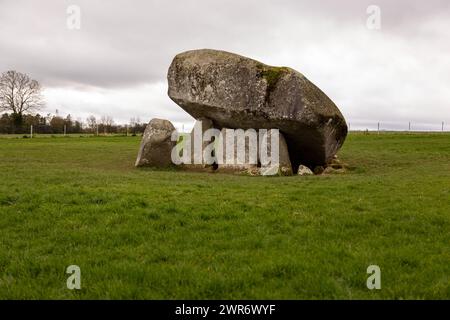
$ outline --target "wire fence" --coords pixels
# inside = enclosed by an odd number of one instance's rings
[[[359,121],[347,121],[349,131],[365,131],[388,132],[450,132],[450,121],[444,121],[433,123],[431,122],[427,123],[423,122],[407,121],[400,122],[398,121]],[[175,128],[180,132],[187,133],[191,132],[194,125],[194,121],[187,123],[178,122],[174,123]]]
[[[376,132],[380,133],[385,132],[428,132],[432,133],[441,132],[450,132],[450,122],[441,121],[440,123],[424,123],[411,121],[407,122],[371,121],[372,122],[362,121],[348,121],[347,123],[349,131],[356,132]],[[130,135],[134,135],[138,134],[126,125],[120,128],[120,130],[113,132],[107,132],[103,130],[99,130],[98,126],[91,130],[84,130],[79,133],[75,133],[71,132],[64,126],[62,130],[56,134],[47,132],[44,130],[40,130],[39,126],[30,125],[27,132],[13,135],[26,135],[31,138],[48,134],[61,136],[65,136],[70,134],[91,135],[115,135],[119,134]],[[178,122],[174,123],[175,128],[182,133],[190,133],[194,125],[194,121],[186,123]],[[2,136],[12,135],[10,134],[2,134]]]
[[[450,122],[443,121],[434,123],[430,122],[429,123],[409,121],[401,122],[395,121],[373,121],[369,122],[365,121],[348,121],[347,124],[349,128],[349,131],[374,131],[381,132],[385,131],[394,132],[450,132]]]

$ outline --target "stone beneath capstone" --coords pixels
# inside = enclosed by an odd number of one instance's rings
[[[218,172],[237,173],[245,173],[251,175],[292,175],[292,168],[286,142],[281,132],[272,136],[272,130],[261,130],[252,132],[248,131],[223,128],[221,131],[216,150],[216,157],[218,164]],[[277,149],[272,144],[272,142],[278,143]],[[230,154],[229,148],[233,148]]]
[[[218,166],[217,167],[217,172],[230,173],[243,173],[251,171],[257,168],[258,160],[258,140],[257,133],[255,132],[252,143],[248,138],[245,138],[241,141],[238,140],[238,136],[234,129],[223,128],[220,133],[217,145],[216,143],[215,155]],[[239,147],[239,143],[241,143],[241,148]]]
[[[302,176],[313,175],[314,175],[313,171],[309,168],[303,165],[300,165],[298,169],[298,175]]]
[[[146,128],[142,138],[139,153],[135,165],[137,167],[145,166],[156,167],[168,167],[172,165],[171,152],[176,143],[177,142],[171,141],[171,136],[175,129],[171,122],[167,120],[153,118],[149,123]]]
[[[313,171],[315,175],[319,175],[323,173],[325,169],[323,166],[316,166]]]
[[[205,49],[183,52],[174,58],[168,72],[168,94],[171,99],[196,119],[204,117],[211,119],[216,128],[266,129],[277,128],[282,132],[286,140],[292,165],[295,170],[301,163],[311,168],[318,166],[326,166],[342,145],[347,134],[347,126],[344,118],[337,107],[323,92],[300,73],[290,68],[269,66],[249,58],[222,51]]]
[[[199,118],[195,123],[193,128],[190,134],[190,148],[191,154],[190,163],[186,163],[182,165],[182,168],[187,170],[194,171],[210,171],[214,168],[211,164],[207,164],[204,160],[204,155],[205,149],[211,142],[203,139],[205,132],[206,131],[213,128],[213,123],[210,119],[204,118]]]
[[[292,175],[293,173],[291,162],[286,141],[282,133],[278,131],[278,139],[275,135],[273,140],[271,136],[275,133],[271,130],[267,130],[265,134],[260,129],[259,140],[259,150],[258,154],[259,156],[258,160],[261,165],[260,172],[261,175],[278,175],[285,176]],[[266,159],[270,159],[278,153],[278,159],[276,164],[274,165],[273,161],[270,161],[270,163],[265,163],[264,158],[264,152],[266,155]],[[272,142],[278,143],[278,150],[272,150],[273,146]],[[265,141],[267,146],[267,147],[262,146]],[[272,151],[274,153],[272,156]]]

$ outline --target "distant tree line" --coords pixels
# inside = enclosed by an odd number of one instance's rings
[[[21,117],[21,122],[17,124],[16,117],[13,113],[5,113],[0,116],[0,134],[29,134],[32,125],[33,127],[33,132],[37,134],[62,134],[65,132],[69,134],[73,133],[112,134],[128,133],[132,135],[142,133],[145,131],[146,124],[135,118],[130,119],[129,125],[115,124],[114,120],[109,116],[103,116],[98,119],[94,116],[89,116],[84,123],[79,119],[74,120],[70,114],[65,117],[55,114],[56,115],[48,114],[45,116],[38,114],[23,114]]]
[[[0,134],[20,134],[29,133],[33,126],[33,132],[38,134],[85,133],[103,134],[120,133],[128,133],[133,134],[142,133],[145,129],[145,124],[140,123],[139,118],[132,118],[129,125],[117,125],[110,116],[104,116],[98,119],[94,116],[89,116],[84,124],[79,120],[73,120],[72,116],[68,115],[64,118],[60,116],[57,110],[55,115],[48,114],[44,116],[37,113],[33,114],[44,107],[44,101],[41,91],[41,84],[26,74],[11,70],[5,72],[0,75],[0,111],[4,112],[0,117]]]

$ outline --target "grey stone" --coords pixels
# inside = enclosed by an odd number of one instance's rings
[[[139,167],[143,166],[158,167],[167,167],[172,165],[171,152],[176,143],[176,142],[171,141],[171,137],[172,133],[175,129],[171,122],[167,120],[157,119],[156,118],[151,120],[147,126],[143,135],[138,155],[135,166]]]
[[[272,130],[268,130],[265,137],[260,129],[259,140],[259,150],[258,154],[260,155],[259,162],[261,165],[261,175],[292,175],[293,172],[289,154],[287,144],[283,134],[279,131],[278,140],[278,164],[275,166],[272,164],[265,165],[262,160],[260,156],[264,153],[264,149],[261,144],[266,139],[267,147],[267,157],[271,158],[272,146]]]
[[[303,165],[300,165],[298,171],[298,175],[302,176],[313,175],[314,175],[314,174],[311,169]]]
[[[168,71],[169,97],[196,119],[206,117],[212,120],[216,128],[268,129],[277,128],[282,132],[286,140],[292,165],[295,170],[302,163],[309,167],[324,166],[331,160],[343,143],[347,134],[347,126],[344,118],[334,103],[318,88],[299,72],[287,67],[273,67],[242,56],[222,51],[205,49],[185,52],[175,57]]]
[[[195,123],[193,128],[190,134],[190,138],[191,160],[191,164],[183,164],[181,168],[192,171],[210,171],[213,169],[212,165],[208,165],[203,161],[204,157],[203,154],[206,147],[212,142],[203,141],[203,136],[206,130],[213,128],[213,124],[211,120],[206,118],[199,118]],[[202,140],[202,143],[197,146],[195,145]]]
[[[316,166],[313,171],[315,173],[313,174],[319,175],[323,173],[325,169],[323,166]]]
[[[239,151],[239,143],[238,138],[233,129],[223,128],[221,131],[218,142],[216,146],[216,157],[218,165],[217,171],[222,172],[234,173],[253,172],[257,168],[258,158],[258,139],[256,131],[254,134],[253,144],[251,144],[249,139],[245,138],[241,143],[243,144],[243,150]],[[233,151],[229,151],[227,140],[232,144]],[[231,156],[227,155],[228,151],[233,154]]]

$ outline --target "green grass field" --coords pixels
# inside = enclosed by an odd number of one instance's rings
[[[450,134],[353,134],[348,139],[338,156],[354,169],[345,174],[307,177],[257,177],[140,169],[133,167],[139,144],[139,137],[79,137],[43,139],[0,139],[0,298],[7,299],[364,299],[450,299]],[[67,290],[65,268],[73,264],[81,267],[81,290]],[[367,290],[367,267],[373,264],[381,266],[382,290]]]

